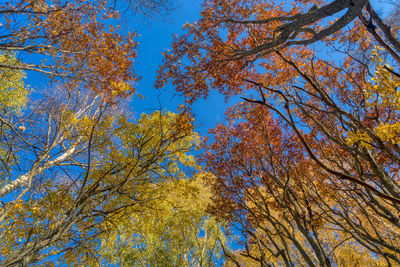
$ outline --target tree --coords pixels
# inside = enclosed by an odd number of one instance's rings
[[[0,119],[1,121],[1,133],[2,139],[0,147],[1,163],[1,177],[10,177],[10,171],[11,165],[14,165],[15,161],[11,154],[7,148],[7,142],[8,144],[13,141],[7,133],[6,135],[7,125],[11,115],[16,112],[20,112],[25,105],[27,100],[27,95],[28,91],[24,83],[25,74],[21,71],[6,69],[2,69],[0,75],[1,88],[0,89],[0,108],[3,115]],[[17,64],[15,57],[9,54],[2,54],[0,60],[6,64],[13,65]],[[3,182],[6,180],[2,178]]]
[[[270,1],[208,1],[204,6],[201,20],[191,25],[185,25],[186,33],[175,40],[171,50],[166,52],[163,66],[160,71],[158,83],[160,87],[169,80],[176,86],[176,90],[184,94],[190,103],[216,89],[228,97],[240,95],[249,104],[237,106],[228,112],[228,127],[219,126],[213,131],[216,141],[206,146],[209,151],[204,157],[210,172],[214,173],[215,213],[231,220],[233,225],[240,225],[246,240],[241,256],[265,265],[270,264],[325,266],[340,264],[345,258],[342,253],[358,254],[367,253],[365,257],[385,265],[399,264],[399,219],[400,189],[398,175],[399,163],[397,122],[399,118],[397,103],[399,44],[395,33],[374,10],[368,1],[336,1],[319,7],[317,2],[297,1],[290,7]],[[331,22],[322,19],[338,17]],[[378,44],[383,50],[373,49]],[[344,16],[338,11],[346,9]],[[314,47],[306,46],[317,41]],[[328,52],[335,57],[327,58]]]
[[[228,96],[240,93],[239,91],[244,85],[245,72],[257,64],[270,59],[269,55],[277,50],[297,46],[290,51],[302,57],[308,50],[300,49],[300,45],[306,45],[321,40],[329,45],[334,41],[341,37],[339,44],[352,40],[360,45],[355,49],[365,49],[372,37],[398,62],[400,47],[393,31],[375,11],[367,1],[336,1],[321,7],[316,3],[308,1],[296,1],[292,7],[283,7],[283,3],[276,3],[272,1],[253,1],[247,4],[236,1],[208,1],[203,7],[201,20],[193,24],[185,24],[186,34],[176,38],[173,48],[165,53],[164,65],[160,68],[157,86],[162,87],[167,80],[171,79],[177,91],[189,96],[188,102],[192,102],[198,98],[207,95],[211,88],[220,88],[220,92]],[[345,9],[349,9],[344,16],[333,17]],[[324,23],[319,20],[332,18],[333,23]],[[217,75],[222,68],[231,72]],[[351,31],[344,28],[351,23]],[[235,77],[242,71],[244,77]],[[368,36],[364,41],[360,40],[361,36]],[[372,35],[367,35],[366,31],[371,31]],[[339,35],[346,32],[345,36]],[[357,17],[361,18],[354,21]]]
[[[0,81],[1,85],[0,92],[0,108],[6,113],[13,111],[19,111],[26,103],[26,99],[28,91],[24,83],[25,74],[21,71],[8,69],[1,69],[0,76]],[[10,54],[2,54],[0,57],[0,61],[4,64],[12,66],[18,67],[18,63],[14,55]]]
[[[194,146],[198,137],[191,130],[190,123],[184,115],[156,112],[150,115],[143,115],[137,122],[131,121],[122,114],[118,115],[114,106],[91,93],[85,95],[85,90],[71,94],[63,86],[42,97],[40,101],[29,104],[30,110],[11,114],[7,122],[3,113],[2,149],[10,160],[2,164],[2,179],[2,185],[0,191],[2,200],[1,217],[2,230],[1,259],[3,265],[30,264],[37,262],[41,264],[54,262],[57,258],[62,259],[68,264],[87,264],[96,265],[97,246],[100,234],[104,235],[112,230],[109,223],[119,216],[128,216],[154,197],[163,184],[183,176],[179,166],[191,164],[192,160],[187,154]]]
[[[206,213],[206,209],[211,199],[210,190],[204,185],[202,180],[207,174],[200,174],[195,176],[193,180],[185,179],[167,182],[157,185],[157,191],[153,186],[149,188],[150,192],[148,198],[153,200],[147,202],[145,206],[137,212],[123,218],[118,218],[118,227],[114,232],[103,235],[102,246],[103,255],[109,260],[122,266],[215,266],[221,259],[222,249],[220,243],[226,241],[220,224],[213,218]]]
[[[122,229],[126,231],[122,236],[138,244],[142,242],[132,236],[133,230],[145,237],[158,235],[154,243],[147,243],[147,250],[136,250],[128,247],[125,252],[150,262],[159,260],[151,255],[152,251],[164,251],[163,263],[205,264],[219,258],[220,243],[224,240],[221,225],[204,211],[210,198],[199,194],[208,194],[208,188],[198,179],[190,180],[189,172],[198,167],[189,152],[198,145],[199,136],[194,132],[190,116],[185,113],[157,112],[142,115],[137,121],[124,114],[123,103],[134,91],[134,84],[138,79],[133,70],[133,61],[136,56],[135,34],[121,35],[118,27],[111,26],[120,16],[112,3],[105,1],[52,1],[19,0],[0,3],[0,22],[4,26],[0,39],[0,157],[0,222],[1,226],[0,263],[5,266],[47,265],[52,266],[61,264],[99,266],[107,255],[106,251],[112,251],[118,243],[106,242],[106,238],[118,236]],[[25,78],[28,71],[48,75],[49,90],[33,91],[26,84]],[[132,1],[138,11],[159,8],[156,12],[170,8],[170,1]],[[168,214],[167,224],[154,220],[145,223],[138,220],[145,215],[150,219],[155,209],[159,212],[159,219]],[[176,229],[162,230],[168,226],[182,225],[186,231],[182,237]],[[178,247],[163,246],[166,239]],[[156,229],[148,229],[150,222],[154,223]],[[128,263],[127,259],[121,257],[119,261]],[[169,196],[173,199],[172,203],[166,200]],[[139,223],[129,225],[133,219]]]
[[[118,27],[111,26],[110,22],[118,17],[118,12],[109,7],[107,1],[53,1],[31,0],[21,0],[17,1],[7,1],[0,5],[0,20],[3,26],[3,30],[0,40],[0,49],[9,53],[18,53],[19,66],[2,63],[0,67],[22,70],[36,71],[48,75],[53,79],[59,77],[73,89],[78,86],[84,86],[113,100],[117,96],[126,96],[134,92],[133,84],[138,79],[133,70],[133,61],[136,56],[136,47],[135,34],[130,33],[125,37],[118,33]],[[35,53],[35,57],[29,56]]]
[[[340,219],[347,209],[352,209],[352,216],[363,217],[361,212],[355,213],[353,196],[341,191],[345,189],[351,190],[348,185],[332,178],[308,158],[294,132],[280,127],[280,121],[273,118],[271,114],[261,107],[242,104],[228,112],[228,125],[219,124],[212,132],[214,141],[205,147],[207,152],[203,158],[210,171],[218,178],[214,180],[214,203],[212,207],[213,214],[233,222],[246,238],[245,249],[236,253],[236,261],[251,261],[247,264],[280,265],[295,266],[299,265],[316,266],[343,265],[351,258],[353,263],[358,266],[365,266],[366,264],[386,266],[385,260],[370,253],[356,242],[351,235],[341,229],[347,226]],[[383,226],[382,231],[388,231]]]

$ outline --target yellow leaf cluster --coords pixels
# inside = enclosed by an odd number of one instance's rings
[[[375,108],[378,110],[392,110],[392,112],[396,113],[400,112],[400,93],[397,88],[400,88],[400,79],[389,71],[392,69],[379,54],[379,51],[383,49],[377,46],[373,51],[372,61],[376,64],[375,74],[365,88],[364,93],[368,108]],[[400,144],[400,123],[386,122],[380,124],[372,129],[374,133],[378,137],[383,141],[389,142],[393,144]],[[360,145],[365,147],[368,149],[372,149],[372,141],[370,136],[364,132],[358,131],[355,133],[349,133],[348,135],[347,142],[350,146],[360,141]]]
[[[0,108],[5,109],[12,111],[19,111],[26,105],[28,91],[26,86],[24,82],[25,74],[23,71],[11,68],[0,68]],[[11,54],[4,54],[0,54],[0,63],[3,65],[9,65],[10,67],[17,66],[19,63],[15,56]]]
[[[370,136],[366,133],[359,131],[354,132],[356,133],[350,132],[349,131],[348,136],[346,140],[347,144],[351,146],[355,144],[355,143],[359,143],[359,145],[368,149],[370,149],[372,148],[371,144],[372,142]]]

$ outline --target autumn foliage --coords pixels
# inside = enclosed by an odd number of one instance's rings
[[[330,2],[301,0],[291,2],[230,0],[204,0],[199,21],[184,24],[182,35],[175,35],[171,47],[164,52],[155,87],[162,88],[169,83],[187,101],[178,108],[179,113],[158,111],[136,117],[123,104],[135,91],[135,84],[139,79],[134,70],[137,46],[136,33],[124,33],[119,26],[119,2],[76,0],[71,1],[13,0],[0,4],[0,138],[0,264],[7,266],[45,265],[98,266],[105,264],[131,266],[400,266],[400,92],[400,43],[397,38],[399,27],[397,13],[381,15],[368,0],[334,0]],[[212,91],[217,91],[233,104],[226,111],[224,121],[219,123],[203,139],[197,132],[191,105],[201,98],[207,98]],[[137,13],[171,11],[172,1],[138,0],[124,2]],[[28,83],[31,74],[40,76],[48,86],[45,90],[31,87]]]
[[[213,261],[222,257],[220,244],[225,242],[221,224],[205,211],[211,200],[209,187],[204,184],[203,176],[208,176],[196,162],[190,153],[199,147],[199,135],[194,131],[192,119],[189,114],[158,111],[136,117],[123,105],[135,91],[135,83],[138,79],[133,67],[137,45],[135,39],[136,33],[123,33],[118,24],[119,13],[114,2],[98,1],[35,1],[18,0],[0,3],[0,21],[2,28],[0,39],[0,226],[0,265],[5,266],[60,266],[100,266],[104,263],[125,265],[142,264],[144,260],[156,264],[190,264]],[[138,1],[136,8],[154,6],[160,11],[171,4],[167,1],[148,2]],[[30,77],[39,78],[46,88],[29,85]],[[187,234],[180,232],[183,219]],[[176,242],[165,243],[166,238]]]
[[[165,52],[164,64],[160,69],[157,86],[161,87],[167,82],[171,82],[190,104],[202,97],[207,97],[211,90],[217,90],[228,98],[239,96],[244,101],[226,111],[226,124],[220,124],[210,131],[211,137],[204,145],[203,161],[216,177],[208,182],[214,187],[214,204],[209,208],[213,214],[229,220],[244,235],[243,248],[230,257],[232,264],[244,264],[268,266],[284,265],[333,266],[370,266],[399,264],[399,207],[400,203],[398,137],[398,68],[400,48],[395,24],[391,29],[367,1],[334,1],[325,4],[319,1],[296,1],[291,4],[268,1],[210,1],[204,2],[201,20],[184,26],[185,34],[176,37],[171,49]]]
[[[19,53],[22,59],[18,69],[32,70],[47,74],[54,78],[59,77],[70,86],[72,91],[75,86],[84,86],[99,94],[103,94],[107,99],[112,100],[118,96],[128,96],[134,91],[134,82],[138,79],[133,70],[133,61],[136,56],[136,48],[135,33],[130,33],[125,37],[118,32],[118,26],[111,26],[112,19],[118,19],[119,13],[111,8],[112,4],[105,1],[28,1],[22,0],[7,2],[0,5],[1,12],[0,20],[4,27],[4,33],[0,39],[2,49],[11,53]],[[40,60],[31,60],[35,57],[25,57],[26,53],[40,55]],[[3,64],[2,67],[10,67]]]

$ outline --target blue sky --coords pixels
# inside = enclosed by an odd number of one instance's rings
[[[143,100],[135,98],[130,105],[131,110],[137,117],[143,112],[148,113],[160,109],[175,111],[179,104],[183,103],[183,98],[176,95],[174,88],[170,85],[160,90],[154,89],[154,84],[158,67],[162,62],[162,57],[161,52],[166,49],[170,48],[174,34],[178,34],[182,33],[182,26],[187,22],[193,22],[200,18],[201,4],[202,0],[188,0],[177,3],[176,8],[164,19],[160,18],[144,20],[138,17],[129,16],[126,22],[121,26],[130,31],[136,31],[140,35],[137,39],[139,43],[138,50],[138,57],[135,64],[135,68],[138,74],[142,77],[137,86],[137,92],[145,97]],[[224,101],[224,96],[219,95],[217,92],[212,92],[206,100],[199,100],[193,106],[196,121],[197,129],[203,135],[218,122],[222,122],[227,105]]]

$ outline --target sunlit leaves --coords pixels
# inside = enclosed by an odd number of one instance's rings
[[[134,84],[138,79],[133,70],[133,61],[136,57],[136,48],[135,33],[129,33],[124,36],[120,33],[119,26],[112,26],[112,22],[117,20],[119,15],[117,11],[110,8],[111,3],[104,1],[36,1],[19,0],[4,3],[0,5],[0,9],[5,11],[1,13],[0,21],[5,22],[4,33],[0,39],[2,49],[21,54],[18,69],[32,70],[49,76],[53,79],[61,78],[63,83],[67,83],[71,90],[78,86],[84,86],[96,93],[101,95],[110,102],[116,102],[119,97],[126,97],[134,92]],[[36,53],[38,57],[30,57],[28,53]],[[2,68],[13,68],[2,63]]]
[[[177,181],[170,181],[151,186],[148,190],[149,200],[143,208],[115,222],[117,229],[109,233],[103,235],[102,246],[102,253],[109,261],[118,263],[122,266],[190,266],[199,265],[213,266],[221,256],[220,242],[224,242],[224,237],[219,223],[205,213],[210,200],[210,193],[208,188],[204,186],[201,175],[196,175],[193,180],[182,179]]]
[[[245,246],[237,260],[265,265],[269,264],[323,266],[346,263],[346,256],[361,265],[366,262],[355,255],[366,253],[364,257],[377,264],[400,262],[398,246],[400,239],[398,217],[400,200],[399,175],[400,153],[399,149],[398,68],[400,44],[393,31],[366,1],[352,2],[350,7],[343,1],[332,1],[326,5],[318,1],[296,1],[280,5],[272,1],[210,1],[204,3],[201,20],[184,26],[185,33],[176,37],[171,48],[164,53],[164,63],[160,69],[157,84],[159,88],[170,82],[191,105],[197,99],[208,96],[212,89],[228,97],[241,97],[248,105],[239,104],[227,110],[227,120],[210,131],[214,137],[205,145],[204,162],[216,178],[211,181],[213,192],[213,213],[230,221],[241,230],[246,239]],[[385,48],[379,53],[370,51],[377,43]],[[339,10],[346,10],[346,16],[341,16]],[[382,60],[386,56],[389,64]]]
[[[28,90],[25,84],[24,80],[25,76],[24,72],[18,69],[19,63],[17,59],[11,54],[4,53],[0,55],[0,64],[10,66],[10,68],[0,68],[0,108],[4,110],[14,111],[18,111],[25,106],[27,100],[27,96]]]

